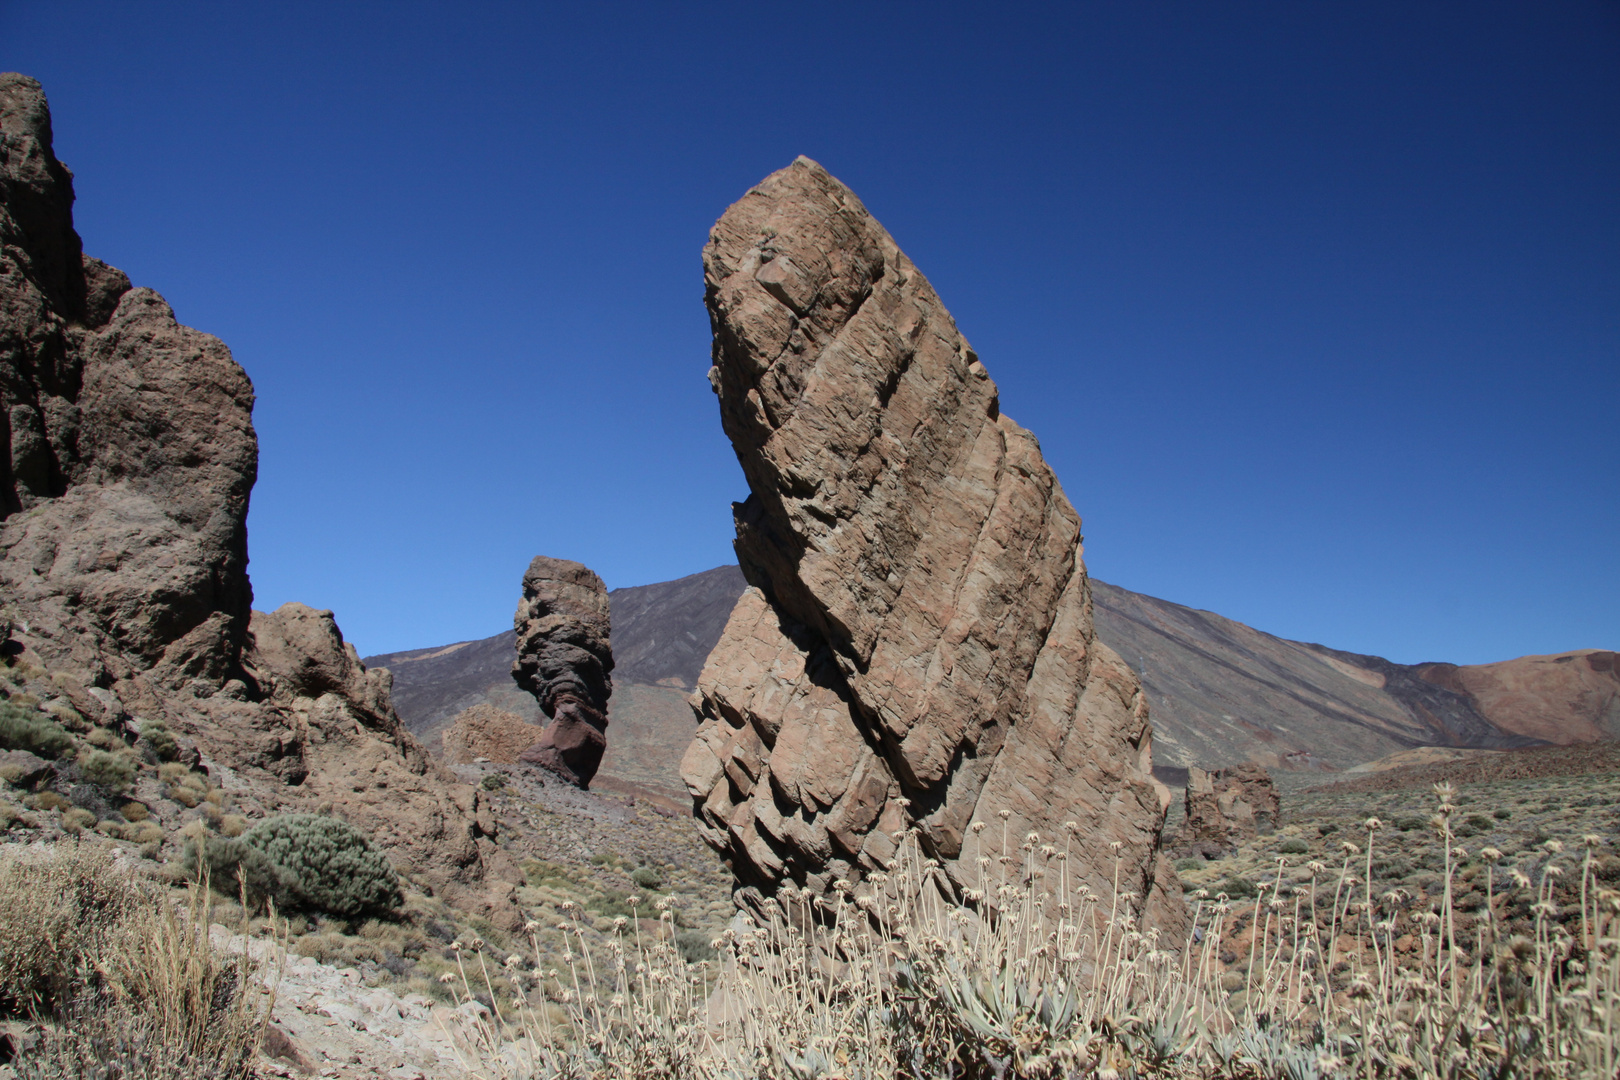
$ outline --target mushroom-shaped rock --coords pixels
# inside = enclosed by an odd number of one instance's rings
[[[606,746],[607,704],[611,691],[612,658],[608,593],[600,577],[580,563],[540,556],[532,561],[523,578],[523,595],[514,618],[517,654],[512,676],[519,686],[533,695],[550,721],[538,741],[519,756],[519,762],[540,766],[585,789],[599,766]]]

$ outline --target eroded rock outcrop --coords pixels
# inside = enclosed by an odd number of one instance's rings
[[[1004,810],[1011,835],[1055,835],[1072,819],[1088,840],[1070,869],[1105,896],[1112,886],[1111,842],[1119,842],[1123,887],[1170,934],[1180,931],[1183,909],[1158,843],[1169,794],[1151,779],[1151,739],[1145,701],[1134,673],[1093,635],[1088,585],[1080,555],[1080,522],[1030,434],[1000,413],[994,383],[921,273],[846,187],[802,157],[759,184],[720,218],[705,249],[706,298],[714,334],[712,386],[752,495],[735,509],[738,559],[750,584],[704,669],[693,699],[701,724],[682,766],[702,830],[748,891],[767,893],[788,879],[818,891],[886,864],[898,829],[916,824],[922,842],[960,888],[977,883],[979,855],[998,856]],[[972,824],[992,824],[982,843]]]
[[[1189,779],[1185,794],[1186,826],[1185,842],[1196,848],[1209,850],[1212,855],[1221,854],[1260,834],[1270,834],[1276,827],[1280,810],[1280,800],[1270,775],[1264,767],[1251,761],[1231,768],[1209,771],[1196,767],[1189,768]]]
[[[580,563],[538,555],[524,574],[522,599],[514,617],[518,657],[513,667],[513,680],[534,696],[550,721],[538,742],[520,755],[520,762],[541,766],[583,789],[589,786],[606,749],[607,706],[612,687],[610,675],[613,668],[608,592],[600,577]]]
[[[441,736],[443,759],[450,764],[470,764],[482,759],[492,763],[509,765],[517,763],[521,754],[541,741],[545,729],[527,722],[520,716],[486,703],[480,703],[460,712]]]
[[[490,842],[495,827],[474,790],[441,773],[402,726],[390,703],[387,671],[366,671],[328,613],[293,604],[268,614],[252,611],[245,521],[257,464],[252,384],[222,341],[179,324],[161,296],[83,253],[72,222],[72,177],[53,154],[49,110],[39,83],[22,75],[0,74],[0,614],[8,652],[51,672],[53,683],[83,717],[133,738],[138,719],[164,721],[248,810],[327,809],[372,832],[401,869],[429,888],[463,893],[494,915],[501,904],[483,902],[494,879],[519,877]]]

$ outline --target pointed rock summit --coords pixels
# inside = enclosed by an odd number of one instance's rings
[[[606,586],[598,575],[580,563],[540,556],[532,561],[523,578],[523,596],[515,615],[517,659],[513,668],[513,679],[536,698],[543,713],[551,720],[537,742],[518,757],[520,762],[539,765],[581,788],[588,788],[606,749],[607,706],[612,688],[610,674],[614,665],[611,648],[609,600]]]
[[[979,856],[999,857],[1005,834],[1015,848],[1032,831],[1051,839],[1072,822],[1084,841],[1069,868],[1105,897],[1112,889],[1117,841],[1121,889],[1170,934],[1182,926],[1179,890],[1159,848],[1168,793],[1151,779],[1151,739],[1145,699],[1135,674],[1094,635],[1088,582],[1080,556],[1081,524],[1030,433],[1000,413],[995,384],[928,282],[850,190],[803,156],[750,191],[718,220],[704,252],[706,297],[714,338],[710,382],[752,494],[734,509],[739,561],[750,584],[702,672],[693,702],[701,724],[682,766],[703,834],[733,867],[745,903],[789,880],[818,891],[886,865],[899,830],[914,826],[957,888],[977,885]]]

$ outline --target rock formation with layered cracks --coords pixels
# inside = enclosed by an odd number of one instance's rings
[[[599,576],[580,563],[540,556],[532,561],[523,578],[523,595],[515,615],[517,659],[513,667],[513,680],[534,696],[549,721],[538,741],[519,756],[519,762],[541,766],[581,788],[587,788],[605,753],[608,701],[612,688],[610,674],[614,665],[610,641],[609,592]]]
[[[980,856],[999,858],[1003,836],[1058,838],[1069,821],[1078,835],[1070,871],[1104,896],[1111,891],[1117,849],[1122,885],[1142,913],[1174,935],[1185,917],[1159,839],[1169,793],[1151,779],[1151,736],[1145,700],[1135,673],[1094,636],[1080,522],[1031,435],[1000,412],[995,384],[928,282],[848,188],[803,157],[750,190],[714,225],[703,258],[714,345],[710,382],[752,494],[734,509],[738,558],[750,584],[704,668],[693,702],[701,724],[682,764],[701,830],[732,867],[745,903],[790,881],[818,892],[889,864],[899,831],[910,827],[959,890],[979,884]]]
[[[434,766],[392,710],[387,671],[366,671],[328,613],[289,603],[273,613],[251,612],[246,520],[257,464],[251,381],[220,340],[180,324],[162,297],[84,252],[72,221],[73,175],[53,154],[50,112],[40,84],[24,75],[0,74],[0,623],[9,655],[48,670],[76,710],[94,722],[132,735],[140,720],[162,720],[185,740],[243,808],[259,812],[294,809],[334,812],[372,834],[404,873],[477,909],[511,913],[500,878],[516,880],[518,872],[491,842],[495,826],[477,793]]]

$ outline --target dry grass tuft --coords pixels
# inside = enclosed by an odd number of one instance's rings
[[[0,858],[0,1002],[8,1013],[43,1022],[46,1034],[15,1065],[20,1077],[114,1076],[131,1078],[248,1077],[274,1001],[271,993],[263,988],[250,958],[215,948],[208,935],[210,898],[206,888],[191,889],[185,906],[176,907],[162,889],[117,866],[109,854],[90,845],[8,848]]]

